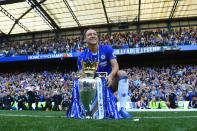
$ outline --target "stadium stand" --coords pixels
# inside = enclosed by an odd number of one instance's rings
[[[134,67],[126,69],[129,77],[129,94],[130,98],[128,102],[132,102],[131,104],[129,103],[128,108],[137,109],[186,109],[197,108],[197,99],[196,95],[197,91],[197,80],[196,76],[197,74],[196,65],[169,65],[171,66],[159,67]],[[0,79],[1,83],[0,84],[1,108],[2,109],[10,109],[6,107],[8,92],[10,92],[10,96],[14,99],[9,103],[7,103],[12,105],[12,109],[18,109],[19,97],[22,91],[27,98],[24,103],[27,107],[22,109],[27,109],[30,98],[31,95],[27,92],[31,91],[36,92],[36,96],[33,96],[35,100],[33,103],[37,102],[33,109],[40,110],[49,110],[49,108],[55,110],[64,110],[69,108],[64,107],[69,105],[67,100],[72,98],[72,83],[73,77],[76,72],[48,71],[43,71],[39,72],[26,72],[18,73],[20,72],[10,73],[2,73]],[[185,102],[188,102],[187,107],[186,106]]]
[[[121,1],[95,1],[87,0],[85,4],[78,0],[74,1],[53,1],[21,0],[19,1],[0,1],[0,11],[1,15],[0,28],[0,58],[5,58],[0,62],[8,62],[9,57],[28,56],[35,55],[36,59],[22,59],[24,63],[28,60],[33,60],[36,64],[37,56],[44,54],[72,53],[83,51],[86,47],[86,43],[84,40],[84,33],[86,29],[95,27],[99,35],[99,44],[109,45],[116,49],[128,49],[148,47],[166,47],[161,49],[167,50],[172,47],[177,47],[185,45],[192,48],[197,45],[197,34],[195,6],[197,2],[188,0],[176,1],[159,1],[161,0],[151,1],[131,0],[127,2]],[[196,60],[191,60],[188,65],[172,65],[164,67],[140,67],[128,65],[123,67],[128,73],[130,80],[130,86],[128,104],[130,107],[138,109],[154,109],[158,108],[162,109],[171,108],[196,108],[196,64],[190,64]],[[71,98],[72,90],[72,82],[74,71],[69,71],[65,72],[65,67],[62,71],[46,70],[50,64],[44,67],[40,66],[43,71],[28,71],[24,69],[22,72],[16,72],[16,70],[9,68],[9,73],[4,70],[5,67],[1,68],[0,82],[0,109],[11,109],[11,104],[13,109],[17,109],[17,103],[20,103],[20,109],[33,109],[24,103],[36,103],[33,106],[36,110],[42,107],[42,110],[58,110],[67,109],[66,107],[62,108],[61,105],[68,105]],[[141,52],[146,55],[147,52],[154,52],[147,49],[146,51]],[[52,56],[46,56],[41,59],[46,59]],[[124,52],[117,55],[124,55],[127,53]],[[7,101],[9,98],[13,98],[13,101]],[[19,97],[24,102],[19,102]],[[23,68],[18,64],[19,69]],[[139,53],[135,49],[135,54]],[[185,9],[186,6],[191,8]],[[62,58],[62,54],[58,58]]]
[[[90,131],[94,130],[113,131],[125,131],[129,130],[142,131],[196,131],[197,127],[197,47],[197,0],[0,0],[0,130],[7,131],[23,130],[40,131],[71,131],[75,130]],[[107,99],[109,103],[114,103],[107,109],[108,113],[111,107],[116,109],[116,102],[119,109],[107,116],[105,120],[86,120],[86,118],[96,118],[95,115],[84,118],[78,111],[83,110],[83,106],[84,102],[78,102],[76,89],[78,82],[73,80],[77,73],[77,57],[86,49],[85,32],[89,29],[94,29],[98,34],[99,40],[99,44],[110,45],[113,49],[113,55],[117,56],[119,68],[127,73],[129,86],[128,97],[127,93],[120,95],[123,97],[127,96],[126,109],[121,111],[118,91],[113,93],[115,97],[109,100],[106,94],[102,95]],[[133,117],[125,119],[113,120],[112,116],[126,110]],[[77,115],[84,119],[69,119],[68,114],[75,117]],[[74,98],[76,112],[71,106]],[[102,107],[102,101],[97,105]],[[99,109],[95,114],[101,114]],[[73,111],[68,113],[69,108]]]
[[[170,32],[164,29],[162,30],[152,31],[150,30],[138,32],[124,32],[120,33],[104,34],[100,34],[99,36],[100,44],[109,45],[113,47],[115,49],[136,48],[141,47],[147,47],[166,46],[170,46],[191,45],[196,45],[197,43],[197,28],[193,27],[189,27],[191,28],[186,28],[172,29]],[[52,53],[56,53],[79,52],[84,50],[86,45],[85,46],[86,41],[83,41],[81,37],[76,37],[78,38],[63,38],[55,40],[55,39],[44,40],[44,41],[40,40],[33,42],[27,41],[21,44],[19,43],[2,43],[1,45],[0,56],[3,57],[19,56],[24,55],[35,55]]]

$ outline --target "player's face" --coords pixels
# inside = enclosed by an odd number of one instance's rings
[[[98,38],[97,34],[95,30],[88,30],[86,33],[85,41],[89,44],[94,45],[96,45],[98,42]]]

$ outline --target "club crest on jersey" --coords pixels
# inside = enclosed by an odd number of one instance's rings
[[[101,55],[101,59],[104,60],[106,58],[105,55]]]

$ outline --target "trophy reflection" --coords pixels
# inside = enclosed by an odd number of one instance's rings
[[[88,58],[87,62],[81,61],[84,74],[84,76],[79,78],[79,89],[80,105],[84,108],[86,116],[84,117],[88,118],[86,117],[92,118],[93,115],[96,110],[97,106],[96,86],[96,80],[94,79],[95,75],[95,73],[98,67],[98,63],[96,62],[96,58],[95,60],[92,64]]]

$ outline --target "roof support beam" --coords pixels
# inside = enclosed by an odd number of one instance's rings
[[[137,31],[140,31],[140,22],[141,8],[141,0],[139,0],[138,8],[138,12],[137,23]]]
[[[176,9],[178,2],[178,0],[175,0],[174,3],[174,4],[171,11],[169,18],[169,21],[171,21],[174,15],[174,13]]]
[[[81,27],[81,25],[78,20],[72,9],[67,1],[68,0],[63,0],[63,1],[71,14],[73,18],[79,27]]]
[[[20,23],[18,19],[17,19],[13,16],[6,10],[0,5],[0,11],[5,15],[11,19],[13,22],[14,20],[14,23],[11,29],[8,34],[9,35],[13,29],[15,25],[16,24],[17,24],[26,31],[29,32],[31,31],[21,23]]]
[[[174,4],[171,11],[168,22],[167,21],[168,27],[168,31],[171,32],[171,22],[173,18],[174,14],[175,11],[178,3],[178,0],[175,0],[174,3]]]
[[[26,31],[28,32],[32,32],[28,29],[23,25],[21,25],[23,24],[18,21],[21,19],[34,8],[42,3],[46,1],[47,0],[43,0],[41,1],[37,4],[33,6],[30,7],[32,8],[30,8],[17,19],[14,18],[15,23],[13,25],[8,34],[9,36],[12,31],[15,25],[17,24]]]
[[[36,0],[28,0],[31,4],[31,6],[36,5],[38,5],[34,8],[41,14],[44,14],[43,18],[47,21],[47,23],[51,25],[53,28],[54,29],[60,30],[59,26],[58,26],[55,22],[49,15],[42,7]]]
[[[138,11],[138,23],[140,23],[140,19],[141,11],[140,13],[141,9],[141,0],[139,0]]]
[[[26,0],[1,0],[0,3],[0,5],[4,5],[16,3],[20,2],[24,2]]]
[[[104,2],[104,0],[101,0],[103,8],[105,15],[108,26],[109,26],[109,21],[106,10]]]
[[[5,35],[5,34],[1,29],[0,31],[0,35],[3,34],[1,35]]]

